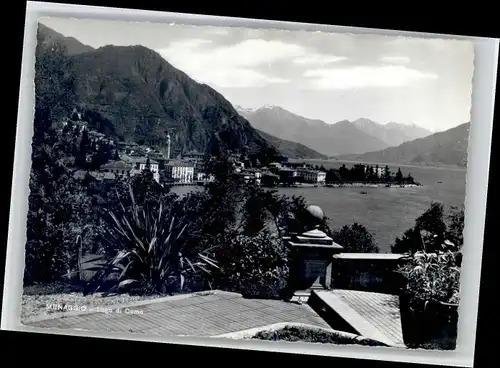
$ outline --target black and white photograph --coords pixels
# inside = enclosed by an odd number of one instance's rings
[[[18,123],[32,125],[28,197],[15,205],[26,206],[24,244],[14,244],[24,250],[19,323],[38,329],[119,333],[141,336],[213,338],[278,343],[314,343],[326,346],[389,348],[411,351],[456,351],[462,298],[462,264],[470,253],[464,252],[469,141],[475,61],[474,42],[463,38],[403,36],[367,32],[357,33],[232,26],[41,16],[37,21],[32,83],[34,100],[31,120]],[[481,243],[467,245],[481,252]]]

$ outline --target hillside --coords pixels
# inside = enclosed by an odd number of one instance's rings
[[[404,143],[396,147],[391,147],[380,151],[370,152],[359,155],[341,155],[335,158],[343,160],[384,163],[407,164],[432,165],[451,165],[465,167],[467,162],[468,140],[470,123],[465,123],[456,127],[443,132],[436,133],[429,136]]]
[[[415,124],[404,124],[392,122],[385,124],[380,124],[371,120],[363,118],[361,118],[351,122],[361,130],[383,141],[389,146],[397,146],[405,142],[431,135],[432,132]]]
[[[281,139],[300,143],[323,154],[330,156],[339,154],[356,153],[360,153],[387,148],[389,146],[377,137],[372,136],[358,128],[353,124],[347,121],[339,122],[335,124],[328,124],[320,120],[309,119],[292,113],[278,106],[266,106],[256,110],[245,109],[238,107],[240,114],[247,118],[254,128]]]
[[[69,57],[71,66],[63,72],[74,75],[77,102],[90,124],[120,139],[161,148],[166,144],[167,132],[172,138],[172,149],[175,154],[193,150],[203,152],[209,150],[216,154],[221,147],[227,148],[252,155],[257,155],[260,160],[279,159],[279,151],[265,140],[250,124],[245,118],[241,117],[227,100],[220,94],[209,86],[197,83],[187,75],[174,67],[154,51],[142,46],[106,46],[81,53],[72,53]],[[67,46],[73,44],[73,39],[65,37],[41,25],[39,33],[57,34],[60,42]],[[50,42],[44,42],[44,46],[50,46]]]
[[[75,55],[95,50],[90,46],[84,44],[72,37],[67,37],[42,24],[43,23],[38,23],[38,32],[39,36],[45,45],[50,45],[56,42],[63,44],[66,48],[67,54],[70,55]]]
[[[301,159],[326,159],[328,157],[302,144],[281,139],[275,137],[262,131],[258,130],[256,131],[267,141],[278,149],[282,155],[290,158]]]

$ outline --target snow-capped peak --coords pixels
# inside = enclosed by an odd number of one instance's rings
[[[234,107],[238,112],[245,113],[251,113],[255,111],[257,109],[249,108],[245,108],[241,106],[237,105],[234,106]]]
[[[279,108],[279,106],[270,104],[267,104],[263,106],[262,105],[261,109],[272,109]]]

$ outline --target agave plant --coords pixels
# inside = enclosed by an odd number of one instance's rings
[[[160,204],[157,210],[144,208],[137,204],[131,186],[129,190],[132,203],[128,211],[122,206],[122,216],[110,213],[113,225],[108,231],[108,241],[115,246],[115,255],[98,270],[87,286],[87,290],[91,293],[102,289],[104,284],[114,281],[110,291],[121,291],[132,288],[147,293],[158,293],[163,294],[175,291],[182,291],[185,287],[187,278],[202,272],[210,273],[212,269],[219,266],[203,251],[193,254],[186,245],[190,229],[190,223],[184,220],[182,216],[175,216],[173,203]]]

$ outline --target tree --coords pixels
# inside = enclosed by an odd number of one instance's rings
[[[415,181],[411,174],[410,172],[404,180],[406,183],[411,184],[415,184]]]
[[[401,184],[403,181],[403,175],[400,168],[398,168],[398,170],[395,176],[395,181],[399,184]]]
[[[150,170],[151,169],[151,165],[149,157],[148,157],[146,161],[145,168],[146,170]]]
[[[131,180],[131,187],[133,191],[133,196],[137,202],[138,206],[142,208],[148,207],[152,210],[158,208],[161,202],[168,193],[154,178],[153,173],[149,170],[144,170],[139,173],[133,176]]]
[[[331,170],[328,170],[326,175],[326,179],[325,179],[327,183],[334,183],[342,181],[339,171],[333,169],[329,169]]]
[[[463,245],[464,216],[464,206],[459,207],[461,208],[452,207],[447,216],[448,224],[447,234],[447,238],[459,248]]]
[[[24,279],[26,285],[37,281],[44,282],[50,281],[64,273],[70,261],[67,257],[70,253],[65,240],[69,237],[67,223],[80,203],[72,200],[77,191],[71,173],[65,165],[63,160],[72,153],[64,151],[69,148],[62,143],[55,127],[56,123],[67,116],[73,106],[75,98],[75,81],[70,58],[67,57],[66,50],[60,43],[47,43],[43,34],[38,31],[37,38],[35,73],[35,101],[34,132],[32,142],[32,164],[30,176],[30,192],[28,203],[26,256]]]
[[[339,174],[342,181],[347,181],[349,178],[349,170],[347,169],[345,164],[343,164],[339,170]]]
[[[391,249],[392,253],[414,253],[417,251],[433,252],[439,249],[441,249],[446,237],[447,231],[445,220],[443,205],[438,202],[432,202],[429,208],[421,215],[417,218],[413,227],[405,231],[405,232],[401,238],[396,238],[395,242]]]
[[[384,174],[384,180],[387,184],[388,183],[391,181],[391,173],[389,168],[387,164],[385,167]]]
[[[379,248],[374,239],[372,234],[362,225],[358,223],[355,223],[350,226],[345,225],[340,230],[332,231],[332,237],[335,242],[344,247],[344,252],[355,253],[379,253]]]
[[[91,142],[88,133],[87,129],[84,129],[81,136],[78,155],[75,162],[79,167],[83,168],[87,168],[87,154],[89,153],[91,146]]]

